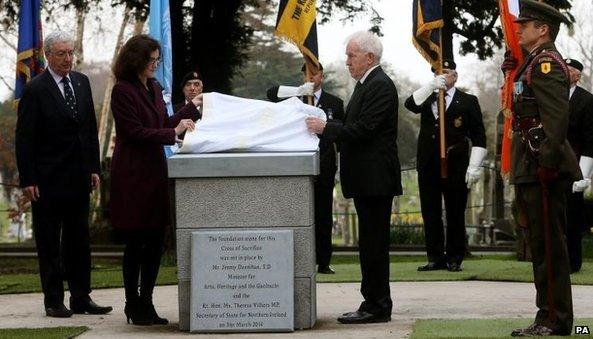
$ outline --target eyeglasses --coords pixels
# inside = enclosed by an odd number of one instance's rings
[[[72,57],[76,56],[73,50],[68,50],[66,51],[59,51],[51,52],[49,53],[59,58],[63,58],[67,56]]]
[[[154,58],[150,57],[149,60],[149,64],[155,65],[159,65],[161,61],[161,59],[159,58]]]

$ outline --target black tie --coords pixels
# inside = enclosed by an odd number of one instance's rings
[[[68,77],[63,77],[61,81],[63,83],[64,87],[64,94],[66,102],[67,107],[68,107],[73,118],[76,119],[77,117],[77,107],[75,98],[72,89],[69,85],[70,81]]]
[[[359,81],[357,81],[355,86],[354,90],[356,90],[362,86],[362,83]]]

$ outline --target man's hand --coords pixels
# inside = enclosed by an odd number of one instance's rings
[[[92,173],[91,176],[91,181],[92,189],[95,190],[99,188],[101,182],[99,174],[95,173]]]
[[[326,124],[326,122],[318,118],[313,117],[309,117],[305,120],[308,130],[311,132],[317,134],[322,134],[325,128]]]
[[[591,179],[586,178],[578,181],[573,182],[572,191],[573,193],[582,192],[589,187],[591,183]]]
[[[480,167],[475,167],[470,165],[467,169],[465,181],[468,189],[472,187],[473,185],[479,181],[484,170]]]
[[[504,72],[508,71],[512,71],[518,67],[518,60],[512,56],[511,52],[510,51],[506,51],[504,55],[504,60],[501,66],[501,70]]]
[[[201,108],[203,104],[203,94],[201,93],[197,95],[191,100],[194,105],[198,108]]]
[[[538,178],[541,183],[548,183],[553,181],[557,179],[559,175],[558,176],[558,171],[554,169],[545,167],[538,167],[537,172],[537,174]]]
[[[38,186],[29,186],[22,189],[24,196],[30,201],[35,202],[40,196]]]

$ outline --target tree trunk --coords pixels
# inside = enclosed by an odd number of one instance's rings
[[[75,60],[75,68],[79,68],[83,64],[84,60],[83,39],[84,34],[85,20],[87,12],[85,8],[81,7],[76,9],[76,32],[74,48],[75,55],[77,56]]]
[[[173,81],[172,85],[172,102],[175,103],[180,102],[184,99],[180,83],[185,73],[189,72],[191,70],[188,66],[188,44],[189,38],[188,33],[184,26],[183,9],[183,1],[170,1],[170,12],[172,40],[172,48],[173,52],[172,57]]]
[[[443,0],[443,16],[444,26],[442,32],[442,50],[444,58],[447,59],[454,60],[453,49],[453,12],[454,8],[451,0]]]

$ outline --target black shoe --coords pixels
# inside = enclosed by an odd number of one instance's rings
[[[152,317],[153,323],[153,324],[158,325],[164,325],[168,324],[168,319],[160,317],[158,315],[152,302],[150,302],[148,306],[148,312],[151,317]]]
[[[462,271],[461,264],[457,263],[449,263],[447,269],[448,271],[453,272],[458,272]]]
[[[534,323],[529,326],[525,328],[516,329],[511,332],[511,336],[515,337],[532,336],[548,336],[555,335],[561,333],[556,333],[551,329],[543,325]]]
[[[60,304],[55,306],[46,307],[45,310],[46,312],[46,316],[58,318],[67,318],[71,317],[73,313],[71,310],[67,309],[63,303]]]
[[[421,266],[419,266],[417,270],[420,271],[429,271],[442,270],[447,269],[447,266],[445,264],[434,262],[429,262],[425,265]]]
[[[73,313],[78,314],[86,314],[84,313],[93,314],[106,314],[112,311],[114,309],[110,306],[99,306],[88,296],[78,298],[70,297],[70,307]]]
[[[327,265],[319,265],[318,268],[317,272],[323,274],[335,274],[335,273],[334,269],[331,266]]]
[[[354,324],[375,323],[379,323],[388,322],[392,320],[390,315],[377,314],[373,314],[363,311],[358,310],[354,312],[345,313],[337,319],[339,323],[346,324]]]
[[[124,308],[124,312],[126,316],[127,321],[128,325],[130,322],[135,325],[139,325],[144,326],[152,325],[154,321],[153,314],[149,313],[149,309],[142,303],[140,303],[140,299],[138,297],[127,300]]]

